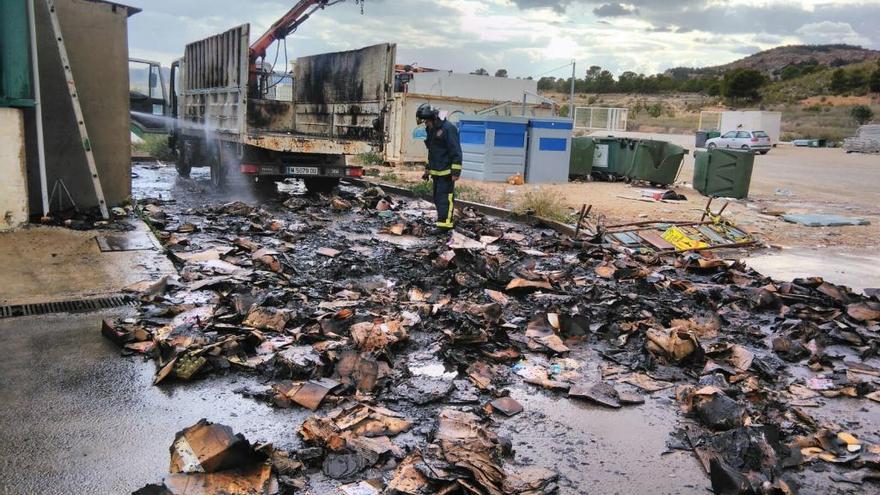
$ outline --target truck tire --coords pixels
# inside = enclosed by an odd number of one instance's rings
[[[227,181],[227,172],[224,161],[222,157],[223,153],[222,154],[219,149],[217,151],[213,152],[209,158],[210,164],[210,179],[212,187],[220,192],[225,189]]]
[[[181,146],[177,151],[177,159],[175,163],[175,167],[179,176],[187,178],[190,177],[192,166],[192,153],[190,147],[186,142],[183,142]]]
[[[303,181],[308,192],[313,194],[322,193],[330,193],[339,183],[339,178],[305,178]]]
[[[211,183],[214,188],[219,191],[226,191],[230,189],[237,190],[242,187],[246,187],[252,179],[240,171],[240,160],[234,147],[221,142],[217,145],[216,150],[211,150],[210,167]]]

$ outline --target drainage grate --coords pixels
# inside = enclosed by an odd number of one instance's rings
[[[127,296],[113,296],[102,298],[79,300],[41,303],[17,305],[0,306],[0,318],[9,318],[36,315],[42,315],[56,313],[67,313],[86,312],[125,306],[134,306],[135,300]]]

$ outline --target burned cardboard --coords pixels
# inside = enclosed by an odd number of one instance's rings
[[[243,466],[254,461],[256,454],[247,440],[240,434],[236,435],[230,427],[212,423],[203,419],[194,425],[178,432],[170,449],[171,455],[170,473],[209,473]]]
[[[519,408],[506,403],[508,387],[524,387],[532,393],[605,403],[604,407],[644,402],[643,393],[662,406],[674,387],[715,388],[717,392],[692,396],[693,448],[709,472],[713,455],[730,467],[726,478],[780,489],[779,464],[768,451],[819,431],[821,421],[810,417],[810,402],[824,405],[840,400],[871,404],[880,397],[875,377],[877,340],[876,300],[816,278],[777,283],[722,255],[655,256],[559,235],[541,228],[516,225],[472,211],[461,211],[454,239],[423,236],[432,215],[420,203],[394,199],[380,191],[360,195],[346,186],[337,197],[282,198],[253,206],[238,202],[219,206],[163,204],[158,226],[168,251],[217,259],[179,260],[180,278],[160,296],[145,297],[137,316],[121,326],[145,332],[132,341],[158,363],[160,379],[198,378],[217,373],[247,371],[276,386],[268,399],[289,405],[343,410],[310,417],[301,429],[311,447],[308,459],[294,455],[312,475],[329,459],[364,459],[370,465],[350,476],[354,490],[359,479],[382,477],[402,493],[527,493],[553,490],[552,475],[516,479],[520,469],[502,470],[501,441],[491,441],[493,424],[472,413],[492,410],[495,421]],[[870,445],[860,433],[861,455],[804,446],[813,461],[790,466],[812,471],[824,463],[842,471],[860,469]],[[474,431],[456,425],[445,413],[451,404],[462,405]],[[305,490],[315,488],[305,473],[290,469],[285,483]],[[442,366],[439,377],[415,373],[411,364],[421,360]],[[780,425],[776,440],[758,434],[753,425]],[[408,412],[404,419],[380,412],[388,406]],[[436,417],[446,433],[428,437]],[[395,438],[401,420],[407,423],[406,434]],[[328,393],[327,376],[341,383]]]

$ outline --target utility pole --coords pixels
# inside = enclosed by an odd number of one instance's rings
[[[572,64],[572,74],[570,90],[569,118],[574,119],[575,107],[574,108],[575,85],[576,63],[573,59]]]

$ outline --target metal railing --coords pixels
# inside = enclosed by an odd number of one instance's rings
[[[626,131],[628,115],[628,108],[604,107],[576,107],[574,114],[574,125],[576,129],[618,131]]]

